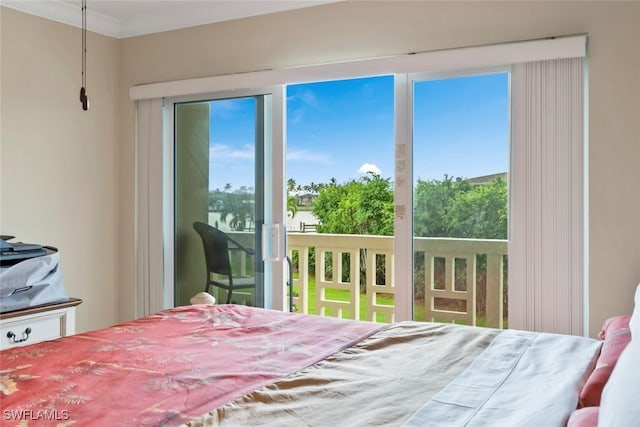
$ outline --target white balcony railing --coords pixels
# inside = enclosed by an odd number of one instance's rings
[[[309,260],[310,248],[315,248],[315,314],[354,318],[358,318],[361,310],[361,290],[365,292],[366,320],[376,321],[381,314],[385,321],[394,321],[394,305],[377,303],[379,295],[394,296],[396,287],[393,277],[393,238],[385,236],[292,233],[288,234],[288,252],[290,257],[297,252],[297,277],[293,280],[298,293],[293,297],[298,312],[309,313],[310,302],[309,281]],[[503,289],[506,278],[504,264],[507,253],[507,242],[502,240],[458,239],[440,238],[414,238],[415,263],[424,267],[414,271],[414,281],[424,283],[424,320],[462,323],[477,326],[476,302],[479,296],[476,273],[480,254],[487,257],[480,270],[485,278],[486,289],[480,297],[484,302],[484,325],[493,327],[503,328]],[[349,296],[347,301],[332,299],[327,295],[329,290],[347,291]],[[365,267],[363,276],[366,283],[361,287],[361,266],[364,262]],[[349,271],[348,275],[343,274],[343,264]],[[341,262],[346,257],[348,262]],[[328,257],[332,262],[325,262]]]

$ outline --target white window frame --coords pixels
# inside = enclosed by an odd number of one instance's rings
[[[195,95],[202,99],[202,94],[241,90],[258,87],[334,80],[382,75],[395,75],[396,113],[396,182],[395,219],[398,230],[394,244],[396,259],[394,270],[394,283],[412,283],[412,238],[410,229],[412,198],[411,184],[412,176],[412,154],[408,142],[411,136],[410,123],[410,94],[399,86],[402,81],[408,83],[407,73],[452,73],[460,71],[505,67],[511,64],[586,55],[586,35],[580,35],[483,46],[478,46],[409,54],[398,56],[292,68],[244,73],[141,85],[130,88],[130,98],[135,100]],[[411,291],[409,285],[396,289],[397,303],[396,320],[411,319],[411,298],[406,294]],[[280,143],[284,149],[284,129],[280,135],[274,131],[274,138],[283,138],[280,142],[274,140],[274,144]],[[149,197],[148,190],[138,187],[138,197]],[[284,107],[282,117],[274,117],[274,121],[284,123]],[[588,276],[585,276],[582,291],[586,292]],[[585,319],[585,332],[589,328]]]
[[[414,82],[421,81],[444,79],[498,73],[509,73],[509,66],[499,66],[486,68],[431,72],[419,72],[406,74],[396,78],[396,141],[395,160],[396,164],[395,173],[395,202],[396,206],[395,223],[394,255],[396,260],[400,259],[405,261],[401,265],[396,264],[394,283],[413,283],[413,163],[413,118]],[[413,287],[402,286],[395,289],[396,300],[395,315],[395,320],[413,320]],[[410,185],[397,185],[397,183],[406,184]],[[411,260],[411,265],[405,260]]]
[[[271,87],[215,92],[166,98],[164,99],[163,118],[163,178],[162,199],[164,248],[163,265],[163,280],[150,284],[151,291],[163,296],[163,307],[154,307],[158,309],[173,307],[175,303],[175,193],[175,142],[174,119],[175,105],[181,103],[256,96],[261,95],[272,95],[271,121],[272,127],[271,141],[272,151],[265,154],[273,166],[273,170],[268,171],[266,185],[273,189],[278,188],[284,189],[284,146],[285,142],[284,121],[285,116],[284,103],[284,86],[276,85]],[[267,308],[283,310],[285,306],[284,286],[276,286],[285,280],[284,266],[272,266],[265,263],[265,283],[269,282],[273,284],[273,289],[264,289],[272,292],[265,293],[265,304]],[[265,221],[283,225],[286,215],[284,208],[279,210],[277,206],[284,206],[282,192],[273,191],[272,205],[265,207]]]

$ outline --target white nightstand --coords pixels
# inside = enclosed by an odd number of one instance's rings
[[[71,297],[68,301],[23,309],[4,313],[0,313],[0,350],[26,345],[75,334],[75,309],[83,300]]]

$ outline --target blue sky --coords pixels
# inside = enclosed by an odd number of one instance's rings
[[[327,182],[333,176],[340,182],[359,177],[362,165],[375,165],[382,176],[393,178],[394,128],[393,76],[378,77],[294,85],[287,86],[287,178],[294,178],[298,184]],[[497,74],[426,81],[417,83],[415,89],[414,118],[414,177],[424,179],[441,179],[444,175],[472,177],[506,171],[508,162],[508,76],[503,73]],[[253,185],[255,102],[252,98],[212,102],[210,112],[210,156],[211,188],[222,188],[227,181],[235,188]]]

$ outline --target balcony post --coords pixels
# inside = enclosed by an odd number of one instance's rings
[[[298,254],[299,264],[299,285],[298,287],[299,293],[300,313],[309,314],[309,247],[305,246],[299,250]]]
[[[486,326],[503,329],[503,288],[504,284],[503,277],[503,255],[487,254],[487,261],[486,284]]]

